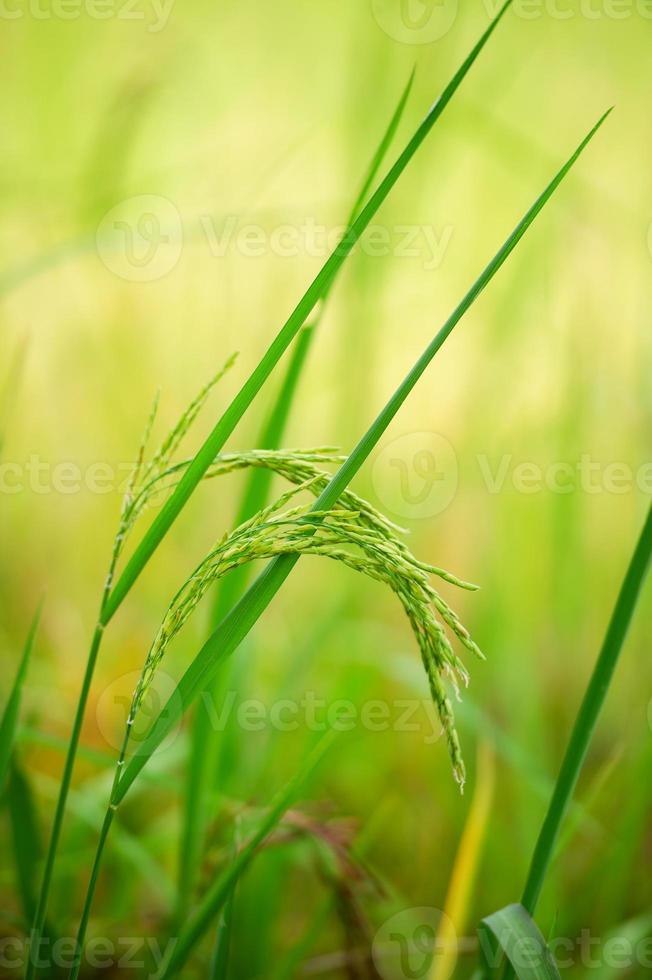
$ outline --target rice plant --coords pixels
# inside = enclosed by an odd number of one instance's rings
[[[26,979],[61,975],[53,951],[59,934],[73,930],[71,958],[65,965],[69,977],[95,976],[87,958],[90,942],[103,931],[152,929],[160,946],[152,964],[141,966],[146,974],[165,978],[200,975],[225,979],[243,976],[282,980],[305,975],[343,975],[358,980],[371,976],[394,980],[392,969],[375,947],[377,937],[398,910],[417,913],[424,903],[441,905],[444,914],[424,946],[422,931],[416,933],[419,970],[412,968],[410,938],[398,930],[391,933],[409,962],[398,975],[444,980],[450,975],[485,980],[560,978],[560,966],[546,937],[551,934],[549,909],[560,895],[567,900],[560,913],[573,925],[573,893],[586,886],[604,906],[595,917],[611,926],[614,938],[642,942],[650,935],[650,918],[628,894],[628,870],[639,858],[633,843],[645,841],[648,797],[644,786],[633,786],[618,827],[614,830],[595,802],[622,760],[639,774],[649,769],[650,751],[640,744],[635,765],[631,760],[631,741],[611,746],[614,724],[595,744],[598,777],[585,797],[578,786],[648,573],[652,548],[652,509],[648,514],[623,583],[590,681],[573,725],[574,704],[561,680],[566,670],[582,683],[581,666],[564,662],[564,648],[556,645],[564,635],[563,614],[575,615],[587,638],[592,637],[613,582],[616,556],[624,561],[625,550],[605,526],[603,585],[600,602],[577,585],[592,566],[584,551],[573,552],[584,529],[559,508],[552,534],[532,532],[537,519],[531,518],[529,536],[518,527],[520,551],[506,533],[488,545],[474,513],[458,520],[454,551],[459,571],[491,547],[508,570],[503,572],[504,589],[493,588],[486,599],[474,594],[459,616],[454,607],[477,587],[435,563],[441,540],[411,538],[368,493],[360,493],[352,487],[448,338],[497,275],[607,119],[610,109],[599,118],[479,273],[448,316],[402,378],[375,417],[366,398],[358,407],[372,419],[353,437],[340,440],[347,450],[321,444],[322,436],[295,440],[285,434],[304,405],[317,404],[326,393],[310,389],[311,356],[325,375],[330,362],[317,363],[316,343],[342,309],[336,305],[343,272],[381,209],[421,148],[433,139],[433,131],[442,132],[441,153],[434,161],[437,181],[444,181],[447,154],[454,147],[455,127],[480,118],[494,147],[500,129],[511,154],[526,153],[528,165],[518,168],[519,176],[531,187],[530,163],[540,156],[538,106],[552,100],[554,86],[539,100],[528,90],[531,135],[508,133],[506,92],[485,90],[480,108],[472,103],[472,92],[459,101],[459,117],[449,129],[437,125],[509,9],[509,0],[493,10],[493,18],[389,167],[382,169],[425,75],[408,64],[398,76],[401,87],[383,120],[384,127],[357,188],[347,188],[344,226],[329,253],[262,356],[256,361],[252,331],[243,341],[240,357],[230,357],[202,388],[164,438],[152,449],[159,426],[159,397],[154,400],[128,480],[110,545],[93,634],[69,738],[43,729],[35,706],[52,684],[51,661],[40,676],[32,662],[35,651],[63,656],[60,639],[76,629],[82,613],[56,598],[41,627],[41,606],[16,643],[12,632],[13,621],[29,622],[37,597],[15,609],[9,601],[4,605],[1,641],[11,650],[23,650],[8,671],[7,694],[0,717],[0,796],[11,840],[12,864],[0,872],[0,886],[12,889],[16,897],[0,924],[0,941],[23,936],[32,922],[24,964]],[[227,684],[254,691],[265,671],[272,673],[281,695],[296,672],[317,670],[328,662],[333,690],[359,701],[358,672],[363,664],[368,678],[382,677],[385,691],[394,692],[410,685],[416,696],[427,691],[438,729],[424,753],[411,755],[414,742],[397,743],[394,767],[375,773],[375,757],[369,760],[370,797],[351,805],[365,816],[362,828],[340,819],[338,806],[328,802],[331,778],[352,769],[350,798],[368,787],[358,785],[353,738],[334,763],[335,749],[345,742],[331,731],[319,739],[307,734],[299,762],[286,765],[280,781],[274,764],[277,739],[260,754],[260,741],[238,733],[238,744],[211,722],[204,698],[220,700]],[[112,668],[104,637],[136,585],[201,485],[220,513],[219,533],[207,522],[194,525],[202,544],[201,560],[188,569],[183,550],[173,568],[172,596],[166,593],[142,644],[130,632],[125,659],[137,648],[139,677],[130,693],[118,754],[85,743],[84,725],[100,696],[95,677],[101,653],[106,653],[103,667]],[[583,390],[582,370],[591,371],[575,351],[568,380],[539,377],[535,363],[516,361],[515,350],[504,341],[524,320],[518,298],[536,295],[535,262],[515,267],[511,284],[504,273],[505,288],[497,320],[503,333],[497,337],[495,324],[480,325],[486,336],[478,345],[478,360],[463,392],[470,417],[485,417],[492,438],[510,453],[509,437],[495,422],[494,406],[486,404],[485,372],[509,423],[522,411],[518,390],[505,397],[506,379],[529,377],[541,427],[566,389]],[[148,79],[135,84],[136,97],[130,102],[130,84],[124,88],[126,104],[112,102],[93,137],[87,133],[77,144],[91,148],[90,163],[76,168],[86,176],[80,221],[95,220],[129,184],[127,157],[139,153],[138,128],[157,123],[146,119],[147,103],[156,86]],[[293,643],[302,642],[306,648],[282,668],[239,647],[260,633],[260,620],[270,605],[277,609],[276,597],[300,561],[309,572],[304,587],[329,564],[339,563],[338,581],[351,573],[339,607],[311,614],[330,597],[316,589],[307,614],[297,603],[288,610]],[[595,186],[585,177],[581,193],[569,194],[570,207],[557,209],[568,224],[549,227],[542,248],[543,255],[556,234],[563,259],[568,238],[585,235],[590,248],[599,248],[586,232],[583,208]],[[22,373],[22,352],[2,373],[0,392],[0,457],[5,456],[5,436],[20,413],[16,411],[18,380]],[[351,334],[361,310],[372,323],[383,274],[370,262],[368,274],[377,286],[370,303],[361,302],[349,316],[343,316],[342,349],[347,357],[359,356],[361,343],[354,351]],[[284,370],[255,439],[243,438],[236,447],[227,444],[250,409],[258,411],[277,367]],[[4,553],[0,565],[0,585],[9,597],[31,587],[34,572],[28,560],[11,566]],[[23,261],[24,275],[3,277],[11,303],[25,315],[13,289],[30,289],[35,277],[54,273],[47,259]],[[168,701],[150,713],[148,696],[170,662],[182,670]],[[319,632],[331,628],[340,623],[354,654],[329,662]],[[477,207],[470,188],[468,210],[470,228],[460,236],[467,248],[471,236],[488,228],[488,201]],[[548,547],[556,574],[534,595],[526,577]],[[365,588],[375,597],[381,613],[354,643],[355,630],[365,626],[358,595]],[[50,752],[64,755],[63,772],[56,780],[26,756],[26,746],[47,759]],[[45,363],[56,363],[56,332],[44,330],[37,354],[37,379]],[[220,399],[221,413],[198,449],[190,448],[196,430],[210,417],[212,398]],[[572,731],[556,782],[546,767],[567,727]],[[373,14],[386,35],[407,30],[404,7],[402,27],[388,22],[388,5],[372,3]],[[523,851],[536,841],[519,903],[514,885]],[[398,299],[393,326],[397,336],[407,336],[412,307],[403,303]],[[140,907],[139,890],[147,881],[157,894],[159,911],[147,921],[148,910]],[[550,696],[537,682],[544,668],[555,678],[551,687],[559,709],[551,722],[546,715]],[[184,343],[194,345],[194,290],[188,290]],[[182,733],[171,760],[161,764],[159,750],[177,728]],[[114,408],[116,430],[121,412],[130,413],[142,404],[141,391],[134,384],[128,405]],[[528,619],[541,606],[550,620],[549,632],[531,630]],[[512,24],[520,41],[507,60],[515,79],[515,55],[527,47],[522,23]],[[485,657],[461,620],[473,617],[473,637],[481,637],[489,659],[481,672],[473,666]],[[402,618],[394,634],[374,641],[373,627],[381,634],[396,609]],[[302,803],[316,777],[323,781],[323,802]],[[401,862],[404,872],[391,881],[383,860],[385,852]],[[41,840],[46,821],[41,809],[44,800],[54,804],[47,846]],[[46,499],[34,510],[34,528],[37,536],[49,513]],[[550,348],[562,347],[561,326],[550,316]],[[363,337],[370,355],[382,356],[383,345],[369,331]],[[435,426],[440,407],[438,391],[423,427]],[[117,107],[126,124],[118,147],[113,125]],[[604,856],[603,840],[613,841],[619,856],[610,864]],[[90,406],[78,428],[93,431],[97,420]],[[565,416],[581,418],[585,406],[568,401]],[[74,783],[79,763],[93,771],[93,777]],[[256,950],[243,950],[237,939],[254,934]],[[327,953],[325,937],[342,936],[335,953]],[[440,517],[442,551],[451,542],[445,540],[449,516]],[[161,816],[157,807],[163,793],[175,804]],[[70,532],[73,522],[57,500],[62,526]],[[560,892],[557,896],[549,886],[554,859]],[[129,361],[137,359],[139,339],[130,336]],[[72,300],[84,310],[83,293],[67,287]],[[551,798],[537,839],[535,827],[547,798]],[[238,378],[235,397],[225,400],[223,390]],[[248,283],[237,281],[244,312]],[[69,247],[50,250],[61,257],[80,253]],[[577,271],[577,295],[584,298],[582,272]],[[144,738],[136,740],[137,723],[147,722]],[[438,779],[442,760],[453,779]],[[508,831],[499,821],[503,809],[509,809]],[[115,299],[116,317],[123,321],[122,299]],[[523,196],[515,180],[509,192],[517,199]],[[526,945],[532,960],[524,965],[520,952]],[[36,439],[28,422],[20,434]],[[551,276],[545,291],[553,294],[557,285]],[[468,683],[480,675],[480,694]],[[39,43],[39,58],[47,58],[48,47]],[[519,107],[520,86],[509,94]],[[242,491],[235,498],[231,488],[239,479]],[[618,976],[606,965],[599,977]],[[403,654],[400,645],[410,638],[412,649]],[[425,854],[436,855],[437,869],[427,862]],[[17,167],[7,186],[22,179]],[[99,389],[97,414],[106,409]],[[65,452],[54,438],[52,455]],[[50,561],[53,553],[44,546],[42,561]],[[478,742],[477,755],[469,750],[474,735]],[[410,31],[424,30],[424,23],[411,23]],[[24,520],[22,496],[15,511]],[[94,386],[90,374],[78,383]],[[493,631],[500,641],[483,642]],[[179,855],[178,868],[171,868],[173,854]],[[485,130],[475,125],[476,143]],[[120,970],[115,958],[105,965]],[[261,25],[269,14],[261,8]],[[387,380],[378,372],[378,387]],[[199,636],[198,650],[189,646]],[[396,366],[388,357],[387,372]],[[472,790],[461,799],[465,784]],[[594,276],[591,291],[599,292]],[[121,286],[109,295],[120,297]],[[156,373],[154,357],[148,367]],[[111,870],[118,869],[114,886]],[[570,574],[575,588],[568,588]]]
[[[137,546],[116,582],[114,574],[123,539],[118,535],[101,598],[97,622],[91,643],[63,775],[46,859],[42,885],[32,935],[37,950],[45,918],[57,849],[87,702],[104,631],[211,464],[292,341],[301,329],[353,248],[450,101],[505,13],[510,1],[506,0],[504,5],[434,104],[404,149],[363,208],[346,230],[341,240],[303,296],[261,360],[185,470],[181,479]],[[32,960],[25,975],[30,980],[37,974]]]

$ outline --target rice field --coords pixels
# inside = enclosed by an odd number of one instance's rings
[[[18,0],[1,8],[4,132],[0,291],[0,976],[395,980],[647,976],[652,969],[652,908],[649,897],[652,712],[649,564],[652,541],[651,141],[645,95],[652,10],[643,0],[514,0],[505,4],[378,0],[346,5],[156,0]]]

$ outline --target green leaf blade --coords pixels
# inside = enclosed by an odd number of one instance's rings
[[[8,775],[12,756],[18,722],[23,688],[43,607],[41,602],[34,616],[23,648],[18,668],[11,691],[0,722],[0,790],[5,785]]]
[[[491,963],[489,950],[495,940],[514,970],[519,980],[560,980],[560,975],[553,956],[536,924],[525,909],[520,904],[513,904],[483,919],[479,929],[480,947],[485,959],[484,967],[485,975],[494,976],[495,972]]]

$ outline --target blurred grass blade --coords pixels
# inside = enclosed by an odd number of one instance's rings
[[[233,909],[236,889],[232,888],[225,901],[219,918],[214,950],[210,970],[210,980],[223,980],[227,975],[231,940]]]
[[[137,755],[131,759],[118,785],[115,802],[119,803],[151,756],[195,699],[216,675],[221,662],[235,650],[262,614],[292,570],[298,559],[297,555],[283,555],[272,561],[254,582],[247,592],[207,640],[181,679],[169,701],[154,722]],[[612,110],[608,110],[590,131],[526,214],[484,270],[409,372],[342,466],[336,472],[315,502],[313,510],[324,511],[331,509],[373,450],[419,379],[454,328],[501,267]]]
[[[228,968],[231,946],[232,928],[236,887],[236,881],[231,888],[219,915],[210,969],[210,980],[223,980],[228,974]],[[231,860],[236,860],[241,845],[240,820],[236,817],[232,843]]]
[[[608,949],[611,943],[617,948],[637,950],[652,934],[652,914],[648,913],[623,923],[606,935],[603,946]],[[591,980],[619,980],[627,970],[616,955],[610,963],[604,962],[591,971]],[[650,968],[649,956],[647,956],[645,962],[648,973]],[[640,962],[641,969],[645,963]]]
[[[401,119],[414,82],[415,70],[414,67],[402,93],[393,115],[387,128],[368,167],[357,197],[353,203],[346,225],[351,225],[360,212],[363,206],[368,193],[375,179],[398,128]]]
[[[218,765],[218,735],[210,728],[208,712],[200,711],[194,716],[180,852],[178,914],[180,918],[192,898],[203,841],[208,792]],[[302,329],[293,347],[289,365],[269,416],[256,443],[257,448],[273,450],[280,447],[304,365],[317,329],[323,317],[327,299],[334,283],[333,278],[325,289],[320,307],[313,320]],[[414,80],[413,69],[387,128],[371,160],[347,221],[347,227],[355,220],[380,167],[400,123]],[[239,526],[267,505],[273,475],[271,470],[253,466],[248,472],[234,526]],[[212,620],[216,627],[245,589],[249,576],[249,568],[245,565],[234,571],[222,581],[217,591]]]
[[[651,506],[621,588],[603,644],[574,726],[549,807],[534,852],[522,900],[523,905],[532,915],[536,907],[562,824],[572,798],[601,709],[606,697],[637,602],[642,587],[648,573],[652,551],[652,510]]]
[[[132,555],[103,608],[101,620],[104,626],[109,622],[209,467],[290,344],[301,328],[340,268],[442,113],[490,37],[511,2],[507,0],[434,104],[421,124],[360,213],[345,232],[341,241],[327,260],[254,370],[217,423]]]
[[[537,926],[525,909],[520,904],[513,904],[483,919],[479,931],[481,953],[485,958],[484,967],[486,976],[495,976],[494,955],[496,942],[513,968],[519,980],[560,980],[560,975],[551,952]]]
[[[41,614],[42,606],[41,602],[33,618],[23,650],[13,686],[11,691],[0,722],[0,792],[4,786],[9,770],[13,749],[21,703],[22,691],[30,660]]]
[[[288,783],[276,796],[257,828],[235,858],[209,888],[196,911],[179,937],[162,974],[162,980],[174,976],[185,963],[190,952],[225,905],[236,883],[252,861],[258,849],[277,825],[292,802],[318,766],[336,738],[336,733],[331,731],[322,737],[299,769]]]
[[[478,748],[475,789],[450,878],[444,909],[445,916],[441,919],[435,942],[435,949],[438,953],[433,960],[429,980],[447,980],[453,975],[457,956],[456,937],[466,934],[469,904],[486,834],[494,795],[496,758],[492,746],[487,742],[481,742]]]
[[[35,888],[37,880],[37,866],[42,854],[42,850],[37,817],[32,791],[26,776],[15,760],[13,760],[7,782],[6,797],[9,813],[13,842],[13,849],[18,887],[26,923],[30,925],[36,909]]]

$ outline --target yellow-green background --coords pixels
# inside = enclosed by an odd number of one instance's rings
[[[425,745],[421,732],[346,733],[309,790],[331,815],[357,819],[370,866],[386,883],[388,895],[363,897],[371,935],[392,912],[415,906],[441,906],[475,783],[475,749],[479,737],[496,742],[496,789],[468,922],[518,897],[547,795],[650,495],[641,490],[557,493],[488,492],[477,460],[574,464],[585,454],[601,464],[623,463],[637,473],[650,458],[652,148],[649,105],[651,21],[635,6],[590,8],[569,4],[570,17],[510,13],[376,220],[382,226],[425,225],[453,232],[440,268],[427,271],[421,257],[353,255],[338,283],[300,386],[285,444],[352,446],[414,359],[553,172],[607,106],[617,109],[503,271],[460,325],[384,438],[383,445],[413,432],[438,432],[453,445],[459,469],[458,492],[444,512],[417,521],[402,513],[415,553],[482,585],[475,595],[445,591],[486,653],[487,663],[470,663],[472,683],[459,717],[470,774],[467,793],[459,797],[443,744]],[[418,70],[391,159],[489,21],[483,3],[464,4],[446,35],[427,45],[401,43],[383,31],[369,1],[312,3],[177,0],[162,31],[141,20],[23,16],[2,21],[0,106],[3,119],[0,344],[2,371],[24,343],[24,370],[7,426],[3,460],[118,464],[133,457],[154,391],[162,388],[160,432],[234,349],[241,354],[193,435],[195,443],[251,369],[321,264],[316,257],[212,255],[198,223],[201,215],[275,227],[311,218],[330,227],[341,224],[413,64]],[[46,592],[43,623],[25,695],[24,721],[29,730],[67,737],[118,511],[119,495],[26,491],[0,498],[0,627],[3,691],[8,688],[35,603]],[[586,816],[572,823],[540,908],[543,929],[574,938],[584,927],[599,935],[650,908],[646,860],[650,861],[650,596],[647,590],[625,650],[579,789]],[[307,560],[282,591],[237,658],[240,695],[269,702],[313,690],[330,701],[428,697],[413,638],[393,596],[334,565]],[[139,667],[168,599],[210,543],[231,526],[241,482],[233,477],[199,490],[107,634],[84,734],[84,745],[108,752],[100,696],[118,677]],[[174,884],[185,739],[181,736],[157,764],[169,775],[163,788],[144,784],[127,809],[124,832],[141,843],[160,871],[112,850],[91,926],[97,934],[156,933]],[[233,977],[271,976],[270,966],[308,927],[325,891],[305,848],[264,855],[244,886],[236,919]],[[180,261],[163,277],[143,284],[118,277],[97,256],[95,233],[110,207],[139,195],[159,195],[174,203],[185,225]],[[239,734],[228,778],[232,799],[264,803],[291,772],[311,736],[303,730]],[[102,803],[109,770],[82,761],[52,910],[64,930],[73,928],[95,839],[83,816]],[[46,834],[63,756],[35,744],[33,736],[20,741]],[[280,376],[277,372],[230,442],[232,448],[251,448]],[[164,666],[176,678],[205,635],[206,616],[198,615]],[[11,932],[17,911],[9,846],[2,861],[3,930]],[[372,459],[354,485],[378,506],[397,488],[378,484]],[[311,957],[345,948],[336,914],[320,929]]]

